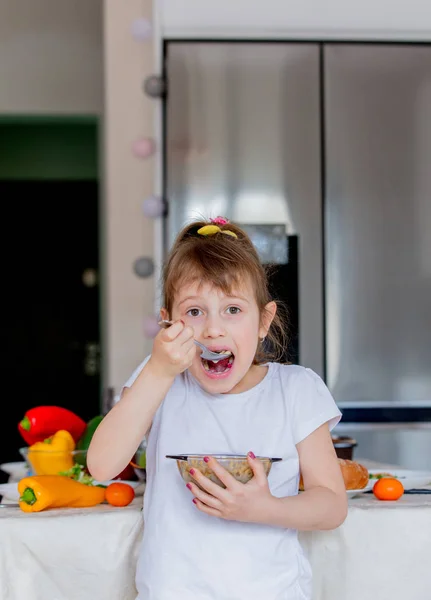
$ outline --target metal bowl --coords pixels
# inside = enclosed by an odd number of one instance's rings
[[[247,460],[247,455],[209,454],[190,454],[186,455],[168,455],[165,457],[175,460],[181,476],[186,483],[193,482],[196,484],[196,480],[190,476],[190,469],[197,469],[207,478],[221,487],[226,487],[219,479],[204,460],[206,456],[215,458],[237,481],[246,484],[253,476],[253,472]],[[270,472],[273,462],[277,462],[283,459],[257,456],[259,457],[255,457],[262,462],[266,475]]]

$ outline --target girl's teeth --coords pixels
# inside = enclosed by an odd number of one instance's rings
[[[218,362],[214,363],[212,363],[212,368],[210,368],[210,364],[208,364],[212,361],[208,361],[203,359],[202,362],[205,370],[209,372],[216,372],[223,373],[225,372],[232,366],[234,359],[233,355],[230,355],[225,369],[221,370],[218,369],[218,366],[220,366]]]

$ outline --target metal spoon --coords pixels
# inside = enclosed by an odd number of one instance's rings
[[[207,347],[196,340],[194,342],[202,351],[201,358],[215,362],[225,359],[231,356],[231,352],[225,354],[225,353],[221,354],[217,352],[210,351]],[[161,327],[166,329],[170,327],[173,323],[171,321],[163,320],[157,324]]]

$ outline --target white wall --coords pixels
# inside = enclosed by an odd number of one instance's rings
[[[147,97],[141,89],[145,77],[156,72],[155,39],[139,43],[131,35],[132,22],[137,18],[152,18],[152,0],[104,0],[104,32],[105,94],[104,133],[104,170],[103,183],[104,213],[103,224],[105,256],[104,273],[104,338],[103,343],[106,353],[104,369],[106,386],[114,387],[117,392],[136,366],[150,352],[151,342],[144,337],[143,326],[145,315],[154,314],[155,296],[155,278],[140,279],[134,275],[132,268],[134,260],[141,256],[154,256],[154,222],[146,218],[142,211],[142,202],[148,196],[156,192],[156,177],[159,154],[144,160],[135,157],[132,152],[132,144],[136,138],[143,136],[157,137],[155,118],[158,102]]]
[[[103,99],[103,55],[102,0],[0,0],[0,114],[101,114]]]
[[[249,37],[280,38],[288,36],[292,38],[311,37],[315,38],[372,39],[431,39],[431,2],[427,0],[363,0],[359,2],[344,0],[222,0],[213,3],[208,0],[155,0],[159,10],[162,29],[164,37]]]

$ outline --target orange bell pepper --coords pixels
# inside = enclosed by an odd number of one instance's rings
[[[37,442],[28,448],[28,452],[27,457],[36,475],[55,475],[73,468],[74,460],[72,452],[75,448],[75,443],[71,434],[65,430],[59,430],[52,436],[41,442]]]
[[[18,484],[18,490],[20,495],[19,502],[19,506],[21,510],[28,513],[41,511],[52,508],[81,507],[92,507],[102,503],[105,499],[105,488],[100,486],[88,485],[78,482],[68,477],[57,475],[43,475],[39,476],[32,476],[21,479]]]

